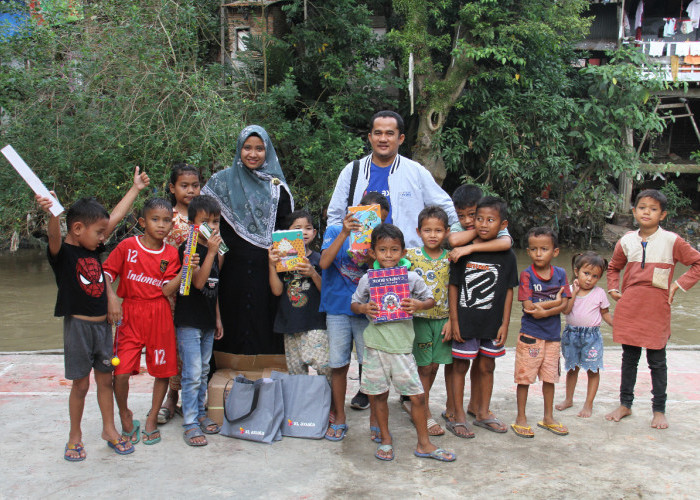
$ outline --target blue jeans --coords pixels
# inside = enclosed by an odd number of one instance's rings
[[[362,365],[362,357],[364,349],[363,333],[369,322],[365,316],[351,316],[343,314],[334,315],[332,314],[327,314],[326,319],[329,344],[329,366],[332,368],[340,368],[349,364],[351,360],[352,347],[354,342],[358,363]]]
[[[198,419],[206,416],[205,405],[205,400],[207,392],[207,376],[209,372],[215,331],[214,329],[205,330],[189,327],[178,327],[176,331],[179,355],[182,363],[181,378],[182,393],[183,425],[187,430],[199,425]]]

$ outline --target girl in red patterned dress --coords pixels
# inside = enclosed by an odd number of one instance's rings
[[[200,194],[201,182],[200,171],[195,167],[185,163],[177,163],[172,166],[169,182],[169,188],[171,195],[171,201],[174,206],[172,231],[165,237],[164,242],[178,248],[187,239],[190,228],[187,214],[190,201]],[[158,412],[158,424],[165,424],[174,416],[178,399],[178,392],[181,388],[180,374],[181,364],[178,356],[178,374],[170,378],[169,389],[165,402]],[[173,312],[175,305],[175,295],[168,297]]]

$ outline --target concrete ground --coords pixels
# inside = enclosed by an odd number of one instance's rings
[[[556,414],[572,433],[562,438],[533,426],[541,418],[542,400],[539,386],[531,387],[528,414],[537,437],[525,440],[512,433],[498,434],[476,427],[476,439],[462,440],[448,433],[433,442],[459,454],[456,463],[444,463],[414,457],[415,432],[393,393],[390,400],[390,421],[396,453],[394,462],[381,462],[373,457],[376,445],[369,440],[367,411],[348,410],[350,430],[343,442],[315,441],[286,438],[269,446],[220,436],[211,437],[208,447],[190,448],[182,440],[181,416],[162,426],[163,442],[153,446],[138,445],[132,456],[116,456],[100,438],[100,418],[94,394],[89,395],[82,427],[88,459],[74,464],[61,459],[68,431],[67,397],[71,383],[63,379],[63,356],[42,354],[0,354],[0,419],[4,422],[1,435],[0,498],[96,498],[326,498],[347,497],[432,498],[477,497],[568,498],[697,498],[700,490],[700,436],[696,427],[700,417],[700,367],[698,350],[669,350],[668,416],[671,426],[666,431],[651,429],[650,381],[644,360],[640,365],[634,414],[619,423],[604,421],[604,414],[617,406],[621,350],[606,349],[606,365],[592,418],[586,420],[575,416],[585,390],[585,376],[580,379],[574,408]],[[515,419],[515,386],[512,379],[514,351],[510,349],[504,359],[498,360],[492,410],[508,424]],[[130,405],[142,423],[150,404],[151,378],[143,373],[132,380]],[[444,382],[439,379],[433,392],[431,410],[438,421],[444,396]],[[356,378],[349,382],[348,401],[358,388]],[[560,401],[564,389],[562,377],[555,400]]]

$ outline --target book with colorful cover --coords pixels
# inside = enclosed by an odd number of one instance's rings
[[[353,231],[350,235],[350,247],[347,254],[357,263],[364,262],[371,245],[371,236],[373,229],[381,223],[380,206],[379,204],[348,207],[348,212],[356,218],[362,226],[361,231]]]
[[[406,312],[400,308],[401,301],[405,298],[410,298],[410,290],[408,278],[408,270],[404,267],[395,267],[391,268],[373,269],[368,270],[368,275],[370,290],[370,299],[378,304],[380,311],[373,323],[411,319],[412,315]]]
[[[279,252],[280,258],[276,265],[277,272],[284,272],[293,270],[304,261],[306,252],[301,230],[285,230],[272,232],[273,248]]]

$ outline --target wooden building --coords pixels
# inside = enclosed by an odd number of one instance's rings
[[[226,47],[226,60],[235,60],[238,52],[246,50],[246,40],[249,35],[260,36],[264,34],[282,35],[288,30],[282,6],[287,0],[241,0],[221,5],[221,12],[223,21],[222,26],[222,46]]]

